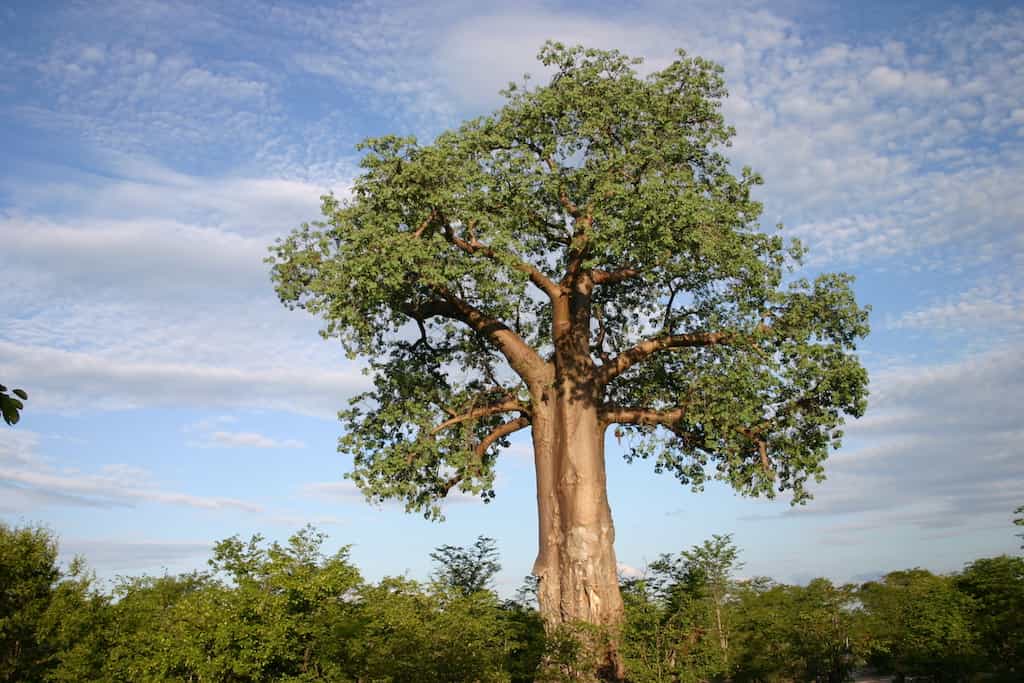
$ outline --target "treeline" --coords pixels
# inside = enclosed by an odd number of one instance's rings
[[[573,633],[545,634],[533,603],[535,586],[528,577],[515,599],[501,601],[491,583],[500,567],[494,541],[483,537],[470,547],[443,546],[431,554],[436,569],[427,583],[392,576],[376,583],[364,581],[345,548],[330,556],[323,553],[324,534],[307,527],[284,544],[229,538],[215,545],[208,570],[173,576],[119,578],[112,591],[103,591],[80,559],[61,569],[55,537],[44,528],[0,526],[0,681],[395,681],[423,682],[556,680],[584,655]],[[875,582],[838,586],[819,578],[804,586],[782,584],[768,578],[739,579],[738,551],[728,536],[716,536],[702,544],[650,564],[644,577],[622,580],[627,615],[620,643],[632,681],[843,681],[861,667],[902,677],[923,676],[935,681],[1024,681],[1024,559],[1006,556],[976,560],[955,575],[941,576],[919,569],[894,572]]]

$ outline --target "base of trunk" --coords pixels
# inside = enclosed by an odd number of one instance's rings
[[[550,414],[551,421],[534,419],[534,443],[537,471],[540,550],[533,572],[539,578],[538,597],[540,612],[555,650],[550,661],[564,679],[586,681],[624,681],[624,669],[618,650],[623,612],[614,547],[614,527],[608,502],[604,461],[604,434],[595,411],[578,402],[566,401]],[[571,654],[579,661],[568,661]]]

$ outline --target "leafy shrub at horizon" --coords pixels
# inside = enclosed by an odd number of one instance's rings
[[[209,570],[172,576],[120,577],[112,592],[101,591],[80,557],[61,569],[54,533],[39,527],[16,528],[0,523],[0,681],[267,681],[412,682],[569,680],[585,656],[572,632],[546,633],[530,598],[536,585],[527,580],[515,600],[501,601],[491,587],[500,566],[495,541],[484,536],[468,547],[443,545],[430,555],[437,565],[427,583],[396,576],[367,583],[349,559],[347,546],[328,556],[321,551],[326,535],[307,526],[283,544],[233,537],[215,544]],[[867,584],[837,586],[822,578],[803,586],[780,584],[765,576],[739,580],[739,552],[729,536],[716,536],[701,544],[653,562],[642,579],[623,579],[626,614],[621,646],[631,681],[823,681],[839,683],[863,665],[899,676],[930,676],[933,681],[1017,681],[1024,667],[1024,558],[1004,556],[975,560],[957,574],[942,577],[921,569],[899,570]]]

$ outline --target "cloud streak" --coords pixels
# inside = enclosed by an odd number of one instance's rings
[[[33,408],[68,412],[125,409],[147,406],[176,406],[237,407],[280,410],[323,416],[333,415],[345,398],[365,386],[366,378],[358,372],[310,372],[305,369],[270,368],[253,370],[183,363],[126,362],[96,354],[35,347],[26,349],[14,344],[0,342],[0,369],[8,376],[31,378]]]
[[[27,431],[15,439],[0,443],[0,483],[8,492],[6,507],[27,502],[33,507],[40,505],[66,505],[101,508],[133,507],[153,503],[210,510],[232,509],[252,513],[262,512],[262,505],[230,497],[200,496],[165,489],[153,482],[147,471],[131,465],[119,464],[106,465],[92,473],[58,469],[37,453],[38,435]]]
[[[904,524],[924,530],[953,529],[964,531],[977,525],[1002,526],[1024,490],[1024,432],[1021,428],[1019,407],[1024,401],[1024,354],[1018,347],[994,351],[957,362],[929,366],[896,368],[876,373],[872,381],[872,404],[867,417],[849,426],[847,440],[855,445],[830,459],[828,480],[820,486],[811,505],[787,511],[784,515],[804,518],[838,515],[861,515],[854,524],[862,531]]]
[[[210,441],[203,445],[210,447],[241,448],[276,449],[291,449],[304,448],[305,444],[301,440],[292,439],[278,440],[259,433],[251,432],[237,432],[215,431],[210,436]]]

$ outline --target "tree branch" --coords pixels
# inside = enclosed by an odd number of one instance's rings
[[[446,225],[444,231],[445,238],[462,251],[471,255],[480,254],[496,262],[502,262],[501,258],[494,249],[478,241],[474,234],[469,241],[459,237],[450,225]],[[562,293],[561,288],[541,271],[531,264],[521,261],[516,258],[514,263],[509,264],[513,268],[528,275],[531,282],[553,299]]]
[[[672,427],[681,421],[685,415],[686,407],[681,407],[668,410],[660,410],[648,408],[628,407],[609,405],[600,410],[601,421],[606,425],[614,423]]]
[[[530,418],[524,416],[500,425],[484,437],[474,450],[477,461],[476,466],[479,467],[479,462],[489,447],[500,439],[524,428],[530,424]],[[444,485],[442,495],[446,496],[453,488],[465,479],[467,473],[465,469],[448,480]]]
[[[671,287],[671,292],[666,306],[664,319],[662,326],[666,332],[670,332],[672,328],[672,311],[675,299],[680,289],[673,285]]]
[[[520,336],[500,320],[490,317],[446,288],[440,286],[431,288],[442,298],[415,303],[408,303],[401,306],[401,311],[418,323],[430,317],[442,317],[462,322],[493,344],[506,359],[514,371],[528,384],[540,380],[545,361]]]
[[[504,323],[487,315],[452,292],[444,287],[436,287],[435,290],[447,306],[432,306],[431,310],[439,315],[463,322],[478,334],[488,339],[504,356],[513,370],[529,385],[541,380],[545,362],[534,349]]]
[[[486,450],[498,440],[504,437],[512,434],[528,426],[531,422],[530,418],[524,415],[514,420],[504,423],[485,436],[477,446],[475,452],[478,457],[482,457]]]
[[[437,210],[433,209],[429,214],[417,227],[412,234],[412,237],[418,239],[438,216]]]
[[[771,466],[771,462],[767,454],[767,442],[761,436],[760,432],[751,429],[743,428],[736,428],[736,431],[753,442],[757,446],[760,460],[761,467],[770,477],[775,476]]]
[[[435,435],[444,430],[450,427],[463,422],[487,416],[501,413],[518,411],[526,413],[530,412],[530,406],[526,403],[514,398],[510,398],[504,401],[486,406],[482,406],[461,414],[452,416],[450,419],[446,420],[432,430],[430,435]]]
[[[568,214],[574,218],[579,218],[581,213],[579,207],[571,201],[563,187],[559,183],[559,201]],[[552,174],[557,174],[559,169],[558,164],[552,156],[546,159],[547,166]]]
[[[671,335],[664,335],[645,340],[618,355],[608,364],[600,366],[598,381],[602,384],[606,384],[634,365],[661,351],[678,348],[695,347],[707,347],[731,342],[732,334],[725,332],[711,332],[709,333],[694,333]]]
[[[641,276],[641,271],[633,268],[622,268],[622,269],[611,271],[596,269],[591,272],[592,279],[595,285],[613,284]]]

